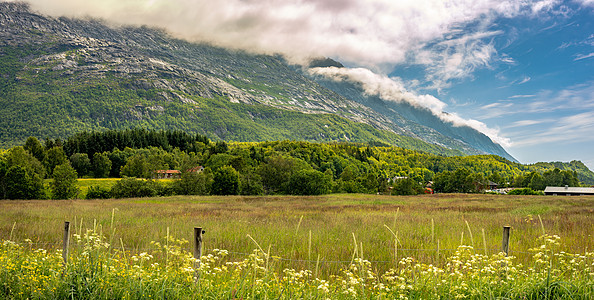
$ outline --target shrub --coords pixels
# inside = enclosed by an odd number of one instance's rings
[[[104,187],[98,186],[90,186],[87,192],[86,199],[107,199],[111,197],[111,195],[110,190]]]
[[[529,188],[523,188],[521,189],[516,189],[512,190],[507,193],[509,195],[543,195],[543,192],[539,191],[534,191],[533,189]]]
[[[119,181],[112,187],[111,192],[111,196],[115,198],[121,198],[144,197],[152,197],[156,196],[160,194],[161,186],[156,182],[152,180],[148,180],[126,177]]]

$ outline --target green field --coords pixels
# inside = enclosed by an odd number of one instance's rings
[[[121,178],[80,178],[76,180],[80,189],[78,196],[79,199],[84,199],[90,186],[100,187],[109,191],[111,188]]]
[[[79,199],[85,199],[88,191],[89,187],[93,186],[98,187],[109,190],[115,185],[117,181],[121,180],[121,178],[78,178],[77,183],[80,190],[77,197]],[[169,183],[174,181],[171,179],[159,179],[158,182],[165,182]],[[48,186],[52,179],[46,179],[45,182],[46,186]]]
[[[7,240],[14,224],[13,238],[20,240],[28,238],[37,243],[60,243],[63,221],[76,222],[76,230],[93,228],[95,221],[109,239],[117,241],[121,238],[126,248],[142,250],[150,247],[149,242],[163,240],[168,228],[172,236],[191,240],[194,226],[201,226],[206,230],[204,246],[208,250],[217,248],[239,253],[249,253],[257,246],[247,235],[251,236],[264,248],[270,247],[273,254],[289,259],[316,261],[319,254],[321,261],[350,261],[354,250],[354,236],[358,247],[363,249],[363,257],[371,261],[381,261],[375,265],[379,269],[386,269],[394,259],[394,238],[387,227],[399,235],[398,257],[411,256],[430,262],[438,262],[438,243],[441,258],[461,244],[472,245],[483,254],[486,240],[487,253],[497,253],[501,247],[502,226],[512,225],[510,248],[512,254],[523,260],[527,255],[528,249],[534,247],[543,231],[561,236],[565,251],[581,253],[588,249],[594,249],[594,239],[590,238],[594,230],[594,197],[509,196],[449,194],[402,197],[377,195],[342,194],[314,197],[284,196],[251,197],[192,196],[128,199],[41,201],[0,201],[0,237]],[[329,263],[322,266],[328,270],[340,269],[340,263]],[[297,267],[307,267],[306,262],[291,262]],[[104,180],[92,180],[94,184]]]
[[[159,263],[169,265],[173,256],[188,264],[191,254],[171,254],[167,264],[161,247],[168,243],[166,236],[192,241],[194,227],[204,227],[204,255],[221,256],[217,249],[229,250],[224,260],[227,264],[261,265],[252,271],[239,268],[245,274],[235,278],[237,271],[226,273],[224,264],[204,278],[215,298],[222,296],[233,299],[235,291],[247,298],[293,298],[285,289],[298,289],[302,297],[321,298],[319,280],[327,280],[336,291],[351,289],[340,284],[356,270],[385,275],[374,278],[383,285],[391,282],[388,275],[399,270],[401,278],[409,278],[411,288],[405,295],[429,298],[444,291],[440,283],[431,283],[427,293],[428,280],[418,287],[417,278],[424,278],[433,266],[451,270],[453,261],[469,259],[468,265],[499,269],[509,265],[511,270],[525,270],[516,275],[484,274],[479,276],[494,276],[503,282],[522,280],[522,288],[510,295],[528,295],[536,288],[534,299],[555,291],[552,287],[560,284],[559,278],[571,278],[579,273],[584,276],[569,282],[568,298],[590,298],[594,292],[593,238],[594,224],[594,197],[561,197],[446,194],[403,197],[353,194],[336,194],[316,197],[281,196],[251,197],[180,196],[155,198],[92,200],[0,201],[0,239],[16,241],[26,250],[61,248],[63,221],[71,221],[73,234],[83,235],[89,228],[110,244],[96,258],[109,257],[99,265],[118,264],[123,267],[138,264],[139,253],[151,253]],[[127,290],[144,289],[152,296],[171,297],[168,292],[151,285],[152,290],[141,284],[132,288],[118,280],[111,282],[114,292],[118,285],[122,290],[117,293],[99,294],[106,297],[144,298],[144,294],[129,295]],[[542,263],[531,249],[547,244],[544,256],[551,254],[548,247],[556,243],[553,235],[560,236],[554,264],[538,267]],[[516,257],[507,263],[496,255],[501,250],[502,228],[505,224],[511,226],[510,255]],[[72,243],[71,258],[75,264],[90,258],[84,237],[81,243]],[[301,270],[312,270],[299,285],[282,288],[289,271],[293,276]],[[580,264],[587,264],[585,269],[572,268],[563,253],[576,253]],[[162,279],[184,275],[182,282],[192,282],[192,275],[177,273],[159,273]],[[279,288],[267,294],[271,287],[258,286],[257,278],[280,284]],[[502,291],[488,283],[481,283],[479,295],[487,290],[501,296]],[[374,292],[379,286],[362,284],[356,293]],[[208,269],[220,262],[204,257]],[[180,250],[191,252],[191,243],[182,243]],[[537,239],[544,232],[550,235],[547,243]],[[456,273],[442,275],[452,284]],[[38,298],[57,297],[64,294],[45,294]],[[102,285],[112,275],[101,275]],[[461,274],[456,284],[468,281]],[[367,295],[371,298],[381,298],[382,293]],[[59,265],[61,255],[56,255],[53,262]],[[468,245],[474,248],[460,250],[459,245]],[[163,272],[172,272],[171,267],[164,267]],[[191,298],[191,294],[178,295],[182,298]],[[562,258],[567,262],[555,267]],[[396,249],[394,235],[399,236]],[[244,275],[254,280],[247,283]],[[73,278],[81,277],[77,270]],[[474,274],[467,284],[476,279]]]

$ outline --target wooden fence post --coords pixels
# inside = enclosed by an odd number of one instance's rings
[[[196,271],[196,278],[199,278],[199,274],[200,275],[198,270],[200,266],[200,260],[202,253],[202,234],[206,232],[204,231],[203,231],[201,227],[195,227],[194,230],[194,257],[196,260],[194,267]]]
[[[63,252],[62,254],[64,262],[64,266],[66,266],[68,262],[68,253],[69,243],[69,239],[70,233],[69,235],[70,227],[70,222],[66,221],[64,223],[63,246]]]
[[[509,253],[509,247],[510,229],[512,227],[508,226],[504,226],[503,229],[503,230],[502,251],[504,252],[507,257]]]

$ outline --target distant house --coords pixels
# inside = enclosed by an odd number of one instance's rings
[[[204,169],[204,167],[202,166],[197,166],[186,170],[187,173],[201,173]]]
[[[561,187],[553,187],[547,186],[544,191],[545,196],[546,195],[564,195],[569,196],[576,195],[580,196],[585,195],[594,195],[594,188],[590,187],[567,187],[569,186]]]
[[[498,185],[498,184],[494,182],[489,180],[488,183],[489,189],[492,190],[496,189]]]
[[[155,176],[153,176],[157,179],[163,179],[180,178],[181,176],[181,172],[178,170],[156,170],[155,172]]]
[[[396,176],[392,178],[391,181],[391,182],[395,182],[399,180],[406,179],[408,179],[408,177],[404,176]]]

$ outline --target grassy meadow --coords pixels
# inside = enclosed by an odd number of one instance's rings
[[[76,180],[80,190],[77,198],[83,199],[86,197],[89,187],[93,186],[98,187],[109,190],[110,190],[115,183],[122,178],[80,178]]]
[[[77,196],[78,199],[85,199],[88,191],[89,187],[93,186],[102,188],[108,190],[109,190],[122,178],[77,178],[77,184],[79,188],[79,192]],[[169,184],[175,181],[172,179],[159,179],[156,181],[163,183]],[[52,179],[45,179],[44,183],[47,189],[48,188]]]
[[[205,228],[204,243],[205,253],[213,249],[226,249],[239,259],[258,247],[255,242],[264,249],[270,248],[271,254],[290,260],[283,263],[298,269],[317,264],[325,274],[336,272],[351,260],[354,252],[371,262],[376,269],[385,270],[400,258],[410,256],[428,263],[439,264],[461,244],[473,246],[477,252],[491,254],[499,252],[501,248],[502,226],[512,226],[510,252],[521,261],[530,257],[529,249],[535,246],[538,238],[544,232],[561,236],[563,251],[579,253],[594,248],[594,197],[564,197],[449,194],[400,197],[377,195],[343,194],[312,197],[288,196],[245,197],[239,196],[181,196],[154,198],[91,200],[0,201],[0,238],[18,240],[31,239],[34,243],[59,245],[62,237],[62,223],[70,220],[74,232],[96,227],[111,241],[122,241],[126,249],[142,252],[151,248],[150,242],[164,239],[168,229],[171,236],[192,241],[193,226]],[[394,243],[395,235],[399,238],[396,248]]]
[[[346,194],[309,197],[290,196],[242,197],[201,197],[183,196],[152,198],[95,200],[0,201],[0,296],[12,299],[111,299],[115,298],[244,299],[328,299],[456,299],[460,298],[481,299],[510,298],[535,299],[591,299],[594,295],[594,245],[594,197],[558,197],[449,194],[403,197],[375,195]],[[193,258],[191,244],[194,226],[205,228],[203,254],[200,265]],[[68,265],[64,268],[61,249],[64,220],[72,221],[72,238]],[[500,253],[503,225],[511,225],[510,258]]]

